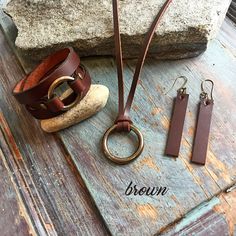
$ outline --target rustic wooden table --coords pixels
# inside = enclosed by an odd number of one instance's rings
[[[115,64],[113,58],[97,58],[83,59],[83,63],[88,67],[94,83],[105,84],[110,90],[111,95],[105,109],[95,116],[73,127],[55,134],[46,134],[39,128],[39,123],[27,114],[26,110],[17,104],[11,93],[14,84],[26,74],[7,39],[1,30],[0,35],[0,77],[1,83],[0,92],[1,96],[0,109],[0,169],[1,173],[0,186],[0,222],[1,236],[24,235],[141,235],[236,235],[236,192],[233,187],[236,182],[236,43],[236,27],[230,20],[226,19],[216,39],[210,42],[207,51],[197,58],[175,61],[160,61],[149,58],[146,62],[133,106],[134,121],[144,133],[146,145],[142,156],[133,163],[121,167],[108,162],[101,151],[101,138],[104,132],[114,120],[117,106],[117,88]],[[208,78],[215,82],[214,98],[215,102],[210,141],[206,166],[198,166],[190,163],[195,121],[201,81]],[[176,159],[163,156],[175,90],[164,96],[165,91],[170,87],[174,78],[184,74],[189,80],[187,87],[190,97],[180,156]],[[138,186],[166,186],[169,190],[165,196],[125,196],[125,190],[131,181]],[[129,87],[135,63],[134,59],[125,61],[126,89]],[[132,151],[131,140],[122,136],[112,138],[111,144],[131,147],[127,150]],[[120,147],[119,153],[126,154]],[[10,28],[4,27],[5,33]]]

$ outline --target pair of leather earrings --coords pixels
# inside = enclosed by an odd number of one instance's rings
[[[201,87],[200,100],[199,104],[197,122],[194,141],[191,162],[204,165],[206,160],[210,130],[210,127],[214,102],[213,97],[213,90],[214,84],[212,80],[207,79],[201,83]],[[184,79],[184,83],[177,91],[177,95],[174,101],[172,115],[168,137],[165,151],[165,155],[176,157],[180,156],[179,155],[180,148],[183,130],[186,113],[188,102],[189,96],[186,92],[186,85],[188,80],[185,76],[181,76],[177,78],[169,91],[173,88],[178,79]],[[205,90],[204,85],[206,82],[210,82],[212,86],[210,96],[210,98],[208,94]]]

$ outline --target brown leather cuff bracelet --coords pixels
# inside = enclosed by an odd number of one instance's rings
[[[73,48],[66,48],[56,52],[48,57],[25,78],[18,82],[13,90],[13,94],[20,104],[24,104],[27,110],[37,119],[48,119],[59,115],[67,111],[79,102],[87,93],[91,84],[91,79],[89,74],[86,70],[80,63],[80,59]],[[61,100],[54,92],[57,87],[65,81],[73,91],[66,97]]]

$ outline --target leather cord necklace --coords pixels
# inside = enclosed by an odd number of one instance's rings
[[[151,41],[154,35],[155,31],[172,0],[166,0],[166,1],[157,15],[154,20],[147,34],[140,54],[138,60],[133,78],[131,87],[128,96],[126,104],[124,104],[124,86],[123,71],[122,52],[120,30],[119,23],[118,4],[118,0],[113,0],[113,18],[114,30],[115,46],[116,58],[118,81],[119,97],[118,101],[119,103],[118,116],[116,120],[114,125],[105,132],[103,139],[103,148],[105,156],[112,161],[118,164],[124,164],[128,163],[138,157],[142,152],[144,145],[143,137],[140,131],[134,126],[132,121],[130,117],[130,111],[134,97],[136,89],[140,75]],[[139,145],[135,153],[128,157],[124,158],[119,157],[111,153],[108,147],[108,141],[109,135],[113,132],[118,132],[122,131],[126,132],[130,132],[131,130],[135,132],[137,136],[139,141]]]

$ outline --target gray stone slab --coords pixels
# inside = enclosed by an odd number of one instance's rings
[[[11,15],[18,29],[18,36],[16,39],[16,45],[26,56],[34,54],[33,60],[38,60],[55,49],[70,45],[78,49],[81,56],[102,55],[114,55],[112,16],[112,1],[108,0],[99,1],[87,0],[29,0],[25,1],[19,0],[11,0],[8,4],[5,11]],[[206,49],[207,43],[217,32],[225,16],[227,10],[230,4],[230,0],[212,0],[214,1],[202,0],[197,1],[191,0],[174,0],[171,4],[164,17],[160,26],[157,30],[155,35],[148,55],[158,56],[159,58],[176,59],[197,56]],[[135,0],[120,1],[120,13],[122,40],[125,57],[137,57],[141,45],[145,34],[154,17],[157,13],[163,4],[165,0],[151,0],[147,1]]]

